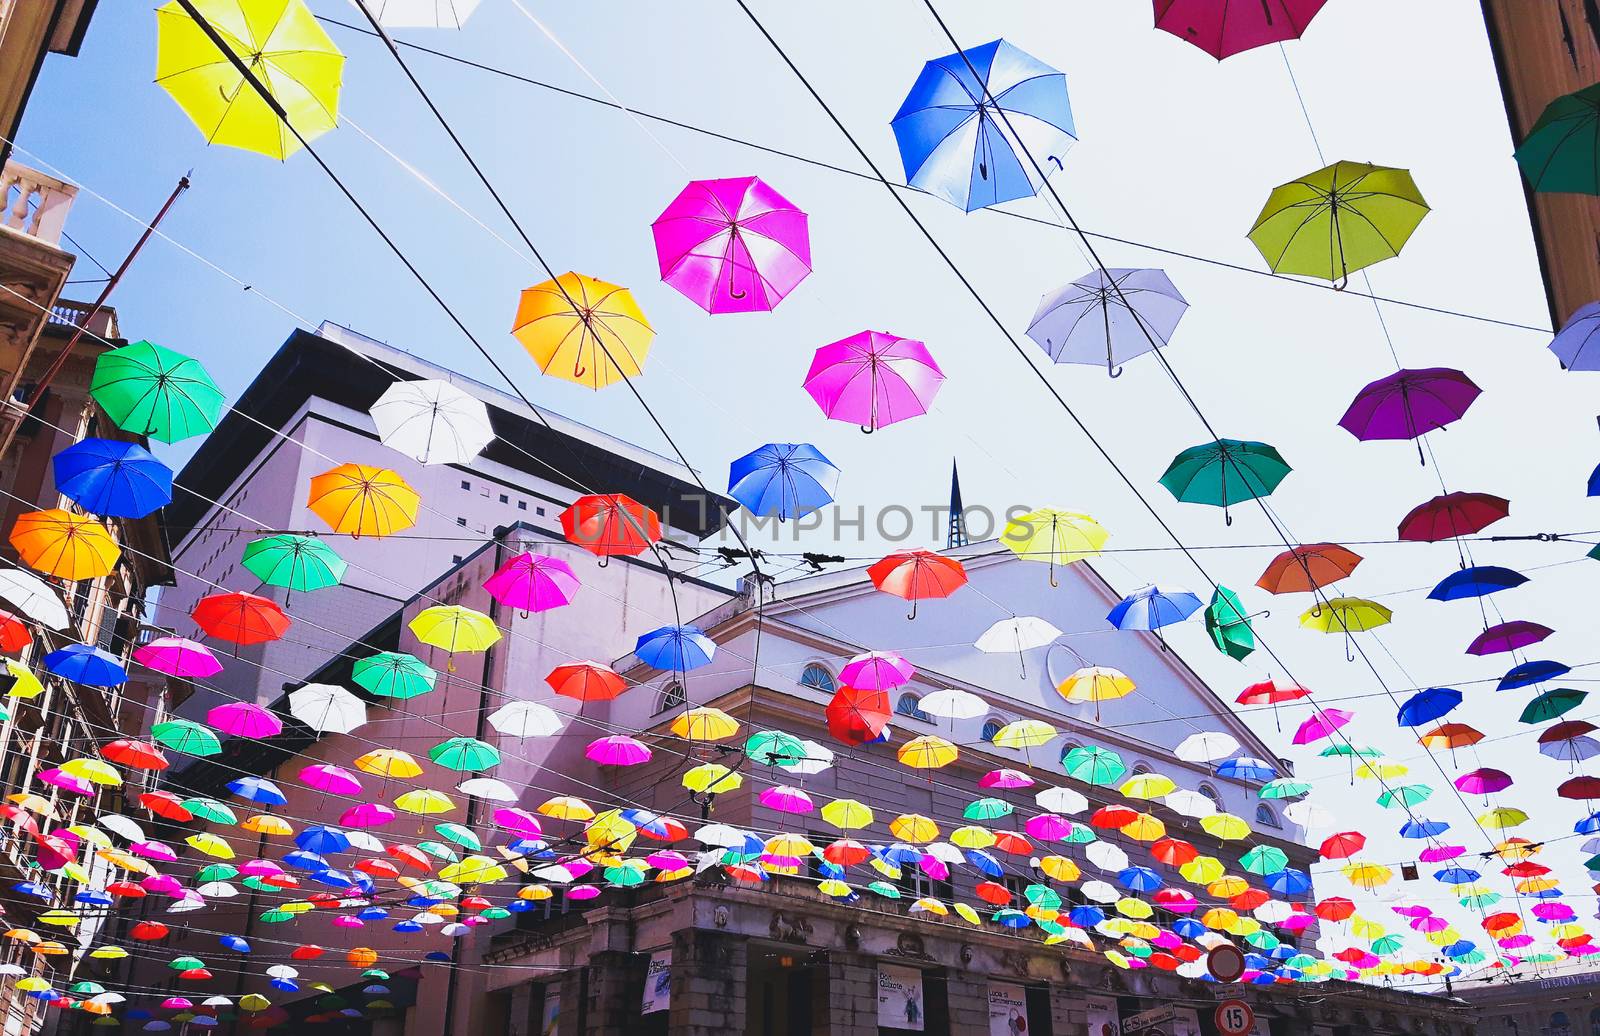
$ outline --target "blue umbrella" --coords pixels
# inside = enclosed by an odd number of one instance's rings
[[[1441,952],[1445,955],[1453,958],[1463,956],[1472,952],[1476,949],[1475,943],[1468,940],[1458,940],[1443,947]]]
[[[287,797],[274,783],[264,778],[252,776],[244,776],[229,782],[226,787],[235,795],[248,801],[269,805],[283,805],[287,803]]]
[[[1420,839],[1429,838],[1442,833],[1450,828],[1450,824],[1444,821],[1414,818],[1406,822],[1399,830],[1400,836],[1411,839]]]
[[[1286,868],[1281,871],[1266,875],[1263,880],[1269,889],[1282,895],[1291,896],[1303,894],[1312,888],[1312,882],[1308,874],[1303,871],[1292,868]],[[1295,952],[1291,948],[1290,956]]]
[[[663,626],[639,637],[636,644],[635,655],[640,661],[657,669],[667,671],[688,671],[710,663],[715,653],[715,645],[697,626]]]
[[[908,183],[968,211],[1036,194],[1040,185],[1039,170],[1049,173],[1061,168],[1063,156],[1076,138],[1064,74],[1002,40],[996,41],[927,62],[892,123]]]
[[[503,905],[508,911],[516,913],[525,912],[534,908],[535,904],[531,901],[517,899],[513,899]]]
[[[1552,660],[1534,660],[1517,665],[1506,672],[1497,685],[1496,690],[1501,691],[1520,688],[1556,678],[1570,672],[1570,667]]]
[[[127,674],[116,658],[104,650],[84,644],[72,644],[46,655],[43,661],[46,669],[53,674],[83,685],[98,687],[111,687],[126,683]]]
[[[1118,874],[1118,882],[1128,889],[1138,892],[1151,892],[1162,888],[1164,883],[1161,877],[1151,868],[1139,866],[1132,866],[1121,870]]]
[[[964,849],[963,854],[974,868],[991,877],[1001,877],[1004,873],[1004,869],[995,857],[986,851],[975,849]]]
[[[1462,703],[1463,695],[1459,691],[1449,688],[1428,688],[1417,693],[1402,704],[1397,714],[1397,723],[1401,726],[1415,727],[1431,722],[1447,714]]]
[[[1574,762],[1586,760],[1600,754],[1600,742],[1586,736],[1578,736],[1541,744],[1538,751],[1547,757],[1562,761]]]
[[[1597,466],[1589,477],[1587,484],[1587,489],[1586,496],[1591,497],[1600,496],[1600,466]]]
[[[1294,947],[1286,945],[1281,945],[1272,949],[1268,955],[1275,960],[1286,961],[1298,955],[1299,951]]]
[[[1081,905],[1071,909],[1068,914],[1068,918],[1073,924],[1083,928],[1089,928],[1105,920],[1106,915],[1100,908],[1090,905]]]
[[[88,906],[109,906],[113,904],[113,898],[105,892],[94,890],[85,890],[76,894],[73,900],[76,904]]]
[[[291,867],[313,873],[329,869],[330,865],[326,859],[317,853],[305,850],[298,850],[287,853],[283,858],[283,862]]]
[[[1592,834],[1600,832],[1600,810],[1582,819],[1574,825],[1574,833],[1585,834]]]
[[[1463,885],[1477,882],[1481,877],[1481,872],[1472,869],[1455,866],[1441,869],[1433,874],[1434,878],[1442,883],[1454,885]]]
[[[56,488],[92,514],[140,519],[171,502],[173,472],[138,444],[95,438],[81,440],[52,457]]]
[[[1263,970],[1270,969],[1273,965],[1271,959],[1260,953],[1251,952],[1245,954],[1245,962],[1248,968],[1252,969]]]
[[[880,848],[875,847],[873,851],[884,862],[892,866],[898,867],[909,863],[915,864],[921,859],[922,853],[913,847],[903,843],[896,843],[889,846]]]
[[[1201,609],[1202,603],[1199,597],[1189,591],[1177,588],[1167,589],[1151,585],[1134,591],[1112,608],[1107,617],[1108,621],[1118,629],[1151,631],[1183,621]]]
[[[349,849],[351,844],[345,833],[335,828],[319,825],[303,828],[294,838],[295,844],[300,848],[313,853],[330,854],[343,852]]]
[[[816,511],[833,501],[840,472],[816,447],[809,444],[774,443],[765,445],[733,462],[730,468],[729,494],[753,514],[791,519]]]
[[[310,872],[310,879],[330,887],[339,888],[349,888],[353,883],[351,876],[347,873],[331,869]]]
[[[53,899],[54,895],[51,889],[37,882],[29,882],[25,881],[12,885],[13,891],[20,892],[40,899],[49,900]]]
[[[219,941],[224,948],[235,952],[247,954],[251,952],[251,947],[248,941],[241,937],[234,935],[225,935],[220,937]]]
[[[362,920],[378,920],[387,918],[389,915],[389,911],[383,907],[373,906],[369,906],[358,912],[358,918]]]
[[[402,920],[392,926],[394,931],[404,933],[413,933],[422,931],[424,926],[418,922],[407,920]]]
[[[1456,571],[1441,580],[1429,594],[1430,599],[1444,601],[1481,597],[1522,585],[1528,581],[1526,576],[1507,568],[1495,566],[1477,566]]]
[[[1244,780],[1269,781],[1277,777],[1277,770],[1269,763],[1260,759],[1249,757],[1239,757],[1221,761],[1216,768],[1218,776]]]
[[[436,962],[447,963],[451,961],[452,957],[450,953],[443,951],[436,950],[430,952],[424,956],[423,960],[430,962]]]

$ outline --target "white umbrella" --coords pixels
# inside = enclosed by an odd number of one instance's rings
[[[462,782],[456,789],[468,795],[493,801],[514,802],[518,799],[516,792],[503,781],[488,777],[475,777]]]
[[[1295,912],[1288,903],[1280,900],[1270,900],[1253,911],[1255,917],[1265,923],[1275,925],[1291,916]]]
[[[1109,872],[1118,872],[1127,868],[1130,862],[1127,853],[1111,843],[1103,841],[1097,841],[1087,844],[1085,851],[1086,858],[1100,869]]]
[[[923,847],[925,853],[946,864],[958,866],[962,866],[967,863],[967,859],[960,850],[950,843],[935,841]]]
[[[1184,816],[1198,819],[1214,814],[1218,811],[1216,804],[1208,797],[1196,791],[1185,789],[1178,789],[1163,796],[1163,804]]]
[[[497,731],[508,736],[522,739],[533,737],[550,736],[560,731],[562,724],[560,716],[548,706],[530,701],[512,701],[501,707],[487,717],[488,723]]]
[[[482,0],[363,0],[366,6],[385,28],[461,29]]]
[[[919,709],[929,715],[953,719],[965,719],[974,718],[986,714],[989,710],[989,706],[983,699],[972,693],[958,689],[945,689],[932,692],[922,697],[918,704]]]
[[[804,758],[785,767],[790,774],[799,775],[813,775],[823,772],[833,765],[834,754],[831,750],[816,742],[802,739],[801,743],[804,749]]]
[[[1109,903],[1114,902],[1122,898],[1122,893],[1107,882],[1096,879],[1085,882],[1079,888],[1085,897],[1091,900],[1102,903]],[[1090,843],[1091,845],[1100,843]]]
[[[1307,801],[1291,803],[1284,811],[1285,817],[1294,823],[1308,830],[1331,826],[1336,818],[1328,809]]]
[[[120,814],[107,814],[101,816],[95,821],[95,825],[129,840],[136,842],[146,840],[146,835],[141,825],[131,818]]]
[[[238,896],[238,891],[236,887],[225,881],[204,883],[195,890],[202,895],[211,898],[232,898]]]
[[[1228,757],[1240,748],[1239,741],[1224,732],[1208,731],[1191,735],[1177,746],[1175,753],[1179,759],[1191,762],[1209,762]]]
[[[26,617],[53,630],[63,630],[71,624],[65,606],[55,591],[43,581],[22,571],[12,569],[0,571],[0,598],[13,606]]]
[[[353,849],[359,849],[372,853],[380,853],[384,851],[384,845],[378,838],[365,831],[359,830],[352,830],[343,832]]]
[[[202,1003],[206,1006],[232,1006],[232,1000],[226,996],[214,995],[205,999]]]
[[[289,965],[279,964],[270,966],[265,970],[265,974],[270,978],[291,979],[298,977],[299,973],[298,969]]]
[[[290,693],[288,699],[290,715],[318,732],[348,733],[367,722],[366,706],[360,699],[342,687],[326,684],[309,684]]]
[[[990,626],[975,642],[975,647],[986,653],[1016,652],[1022,667],[1022,677],[1027,676],[1023,652],[1050,644],[1063,635],[1061,631],[1045,619],[1033,616],[1021,616],[999,621]]]
[[[204,896],[195,890],[186,890],[180,897],[172,902],[167,909],[167,913],[183,913],[203,909],[207,904]]]
[[[1067,788],[1053,787],[1038,792],[1035,797],[1038,804],[1048,811],[1063,815],[1069,815],[1077,813],[1088,808],[1088,800],[1077,792]]]
[[[391,385],[369,410],[384,444],[425,464],[464,464],[474,459],[494,437],[487,409],[483,402],[445,381],[438,380],[399,381]]]
[[[741,830],[725,824],[716,823],[701,827],[694,834],[695,839],[704,843],[724,847],[735,847],[744,845],[749,836]]]

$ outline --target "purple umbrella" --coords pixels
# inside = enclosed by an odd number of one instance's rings
[[[1057,363],[1104,364],[1112,377],[1120,376],[1123,362],[1167,344],[1188,304],[1164,272],[1156,269],[1100,269],[1043,298],[1026,333]]]
[[[1565,370],[1588,371],[1600,370],[1600,300],[1583,305],[1574,312],[1547,347],[1557,356]]]
[[[803,385],[828,418],[860,425],[868,433],[905,419],[926,413],[945,376],[923,343],[882,332],[865,331],[817,349]]]
[[[1448,368],[1404,369],[1369,384],[1358,393],[1339,423],[1360,441],[1413,439],[1460,419],[1482,391],[1461,371]],[[1418,444],[1419,459],[1423,457],[1422,447]]]
[[[807,215],[757,177],[747,177],[693,181],[687,185],[652,225],[662,279],[710,313],[770,311],[812,271]]]
[[[1487,628],[1469,644],[1465,652],[1475,655],[1486,655],[1512,651],[1541,642],[1554,633],[1553,629],[1538,623],[1524,620],[1512,620]]]
[[[1481,768],[1462,775],[1453,782],[1460,791],[1470,794],[1488,795],[1505,789],[1511,786],[1513,782],[1512,778],[1502,771],[1491,768]]]

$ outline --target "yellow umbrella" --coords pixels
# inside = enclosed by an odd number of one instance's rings
[[[626,852],[637,838],[637,826],[624,818],[619,809],[609,809],[599,813],[585,826],[585,837],[590,847],[602,847],[619,852]],[[684,778],[687,783],[688,774]]]
[[[853,892],[852,887],[840,879],[827,879],[818,884],[818,892],[831,897],[843,897],[850,896]]]
[[[679,737],[695,741],[718,741],[738,734],[739,723],[723,711],[712,707],[696,707],[678,715],[670,726],[671,731]]]
[[[59,819],[51,803],[46,799],[36,794],[27,792],[18,792],[7,796],[6,799],[24,809],[38,814],[52,820]]]
[[[1255,918],[1244,916],[1239,916],[1224,929],[1231,934],[1242,937],[1253,934],[1261,930],[1261,923]]]
[[[357,757],[354,762],[355,767],[365,773],[394,778],[407,779],[421,775],[424,771],[411,755],[403,751],[391,749],[377,749]]]
[[[104,946],[90,951],[89,956],[96,959],[109,960],[123,959],[130,955],[126,949],[116,946]]]
[[[229,843],[221,837],[213,834],[203,832],[189,836],[185,839],[186,843],[198,851],[208,856],[219,859],[226,860],[234,858],[236,854]]]
[[[838,829],[847,831],[863,828],[871,824],[875,818],[873,812],[868,806],[854,799],[844,798],[834,800],[823,806],[820,812],[823,819]]]
[[[120,786],[123,782],[120,772],[114,767],[100,759],[82,758],[74,758],[63,763],[60,768],[62,772],[78,779],[98,785],[111,787]]]
[[[336,127],[343,56],[301,0],[195,0],[195,7],[226,45],[252,72],[287,115],[290,125],[308,140]],[[157,80],[211,142],[261,153],[282,160],[300,148],[299,141],[268,103],[248,83],[202,27],[175,1],[157,9]]]
[[[1364,763],[1355,770],[1355,776],[1364,779],[1377,779],[1386,780],[1401,777],[1409,772],[1409,768],[1406,764],[1395,762],[1382,762],[1372,763]]]
[[[1380,864],[1353,860],[1342,868],[1342,872],[1351,884],[1370,891],[1388,883],[1394,877],[1391,869]]]
[[[897,759],[907,767],[926,769],[938,768],[949,764],[958,758],[959,752],[955,745],[943,738],[932,735],[922,735],[907,742],[897,751]]]
[[[1153,916],[1153,908],[1145,901],[1130,897],[1124,897],[1116,902],[1116,910],[1125,916],[1136,919],[1144,919]]]
[[[1179,867],[1180,875],[1186,880],[1195,884],[1204,884],[1216,880],[1224,874],[1224,868],[1220,861],[1213,857],[1207,856],[1198,856]]]
[[[1393,611],[1377,602],[1359,598],[1343,597],[1318,604],[1301,615],[1299,624],[1305,628],[1327,633],[1355,633],[1368,631],[1390,623]]]
[[[1120,791],[1125,797],[1148,800],[1160,798],[1175,790],[1177,786],[1171,779],[1162,775],[1150,773],[1137,775],[1122,784]]]
[[[1150,814],[1141,812],[1135,819],[1120,829],[1123,833],[1136,840],[1150,842],[1162,838],[1166,833],[1166,827],[1162,821]]]
[[[97,847],[109,847],[113,844],[109,835],[97,827],[81,824],[70,825],[66,830],[76,835],[86,842]]]
[[[141,873],[147,873],[152,869],[150,865],[144,861],[123,852],[112,849],[103,849],[96,852],[97,856],[124,870]]]
[[[238,1006],[242,1010],[253,1013],[264,1011],[271,1006],[271,1001],[265,996],[254,993],[249,993],[240,998]]]
[[[917,814],[902,814],[890,822],[890,831],[899,840],[910,843],[925,843],[938,839],[940,831],[936,823],[928,817]]]
[[[743,777],[723,765],[715,763],[703,763],[692,768],[683,774],[682,783],[687,790],[699,793],[722,793],[735,790],[742,785]]]
[[[1350,927],[1352,934],[1356,937],[1371,941],[1381,937],[1386,933],[1387,929],[1383,924],[1353,914],[1350,920]]]
[[[408,627],[420,642],[446,651],[452,654],[458,651],[481,652],[501,639],[501,633],[489,616],[476,610],[457,605],[439,605],[425,609],[409,622]]]
[[[956,902],[954,906],[955,911],[962,919],[975,926],[981,925],[981,918],[978,914],[969,904]]]
[[[1110,534],[1096,521],[1086,514],[1045,508],[1041,508],[1012,519],[1001,534],[1000,541],[1022,559],[1051,565],[1050,581],[1052,586],[1057,585],[1053,570],[1056,564],[1064,565],[1099,555]]]
[[[389,469],[346,463],[312,478],[307,506],[335,531],[359,537],[363,535],[382,536],[403,530],[414,525],[421,499],[399,474]]]
[[[36,943],[40,941],[40,937],[31,930],[23,928],[14,928],[7,930],[3,937],[28,944]]]
[[[1200,921],[1204,926],[1214,929],[1223,929],[1237,922],[1239,914],[1228,908],[1213,907],[1200,916]]]
[[[1542,851],[1542,844],[1530,842],[1526,839],[1520,838],[1511,838],[1496,844],[1494,851],[1505,862],[1516,862],[1531,859]]]
[[[465,856],[459,861],[446,866],[439,871],[439,877],[446,881],[464,885],[482,884],[504,880],[508,877],[508,873],[502,865],[488,857],[474,854]]]
[[[1016,749],[1025,749],[1042,746],[1052,740],[1058,733],[1057,729],[1049,723],[1037,720],[1019,720],[1005,725],[999,729],[991,739],[992,743],[998,747]]]
[[[1241,894],[1249,889],[1248,882],[1237,876],[1223,876],[1209,883],[1206,887],[1208,894],[1225,900]]]
[[[91,579],[110,574],[120,555],[120,549],[104,525],[95,520],[59,509],[26,512],[16,519],[10,534],[10,542],[24,562],[39,571],[68,580]]]
[[[1098,719],[1100,702],[1119,699],[1131,693],[1135,688],[1134,682],[1120,671],[1109,667],[1091,666],[1078,669],[1057,686],[1058,693],[1069,702],[1094,702],[1096,707],[1096,719]]]
[[[17,661],[7,659],[4,666],[14,682],[8,693],[9,697],[21,699],[32,699],[44,691],[44,685],[29,668]]]
[[[1200,825],[1208,833],[1221,840],[1238,840],[1248,837],[1252,832],[1251,827],[1240,817],[1224,812],[1220,812],[1200,818]]]
[[[277,816],[269,814],[255,814],[246,819],[240,826],[245,830],[270,836],[277,835],[292,835],[294,829],[288,822]]]
[[[1048,876],[1056,881],[1069,882],[1078,880],[1081,876],[1081,871],[1077,864],[1069,858],[1057,855],[1042,857],[1039,862],[1040,869]]]
[[[446,795],[434,789],[414,789],[399,796],[394,800],[396,807],[407,812],[420,815],[433,815],[449,813],[456,808],[456,804]]]
[[[949,912],[948,908],[940,901],[931,897],[923,897],[915,901],[908,909],[908,913],[928,913],[938,916],[947,916]]]
[[[597,390],[640,373],[654,336],[654,331],[628,289],[570,271],[557,278],[526,289],[521,294],[512,332],[543,372]]]
[[[1514,890],[1520,894],[1531,895],[1543,892],[1558,887],[1559,883],[1556,879],[1549,877],[1532,877],[1517,881],[1514,885]]]
[[[996,841],[996,836],[986,828],[974,825],[969,825],[958,828],[951,832],[950,841],[955,845],[961,848],[974,849],[982,849],[994,845]]]
[[[46,990],[51,988],[50,982],[42,977],[36,976],[31,976],[19,980],[14,987],[18,990],[25,992],[34,992]]]
[[[1478,823],[1485,827],[1500,830],[1512,828],[1520,825],[1529,819],[1529,815],[1523,810],[1513,807],[1496,807],[1485,812],[1477,818]]]
[[[568,796],[557,796],[547,800],[536,808],[538,813],[555,819],[584,822],[594,818],[595,812],[588,804],[579,798]]]
[[[517,898],[530,901],[543,901],[553,898],[553,893],[549,886],[535,884],[523,886],[517,893]]]
[[[801,835],[793,833],[782,833],[767,840],[764,846],[765,853],[773,856],[787,858],[803,858],[811,855],[815,848],[811,842]]]

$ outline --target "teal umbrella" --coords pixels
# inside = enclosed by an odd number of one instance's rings
[[[1240,857],[1240,864],[1248,872],[1263,875],[1275,873],[1284,869],[1288,864],[1288,858],[1284,851],[1274,846],[1255,846]]]
[[[1225,520],[1232,525],[1228,509],[1233,503],[1269,496],[1291,469],[1275,448],[1264,443],[1229,439],[1219,439],[1186,449],[1175,457],[1159,481],[1181,502],[1205,504],[1224,508]]]
[[[146,341],[140,341],[100,354],[90,383],[90,394],[119,428],[171,444],[213,430],[225,404],[224,396],[198,360]]]
[[[449,769],[466,772],[487,770],[500,763],[500,754],[494,747],[478,739],[467,737],[454,737],[441,743],[430,750],[429,757],[434,763]]]
[[[156,724],[151,729],[151,735],[155,741],[178,752],[199,756],[207,756],[221,753],[221,743],[216,733],[204,725],[185,719],[175,719]]]
[[[413,655],[399,652],[383,652],[354,662],[351,681],[374,696],[405,700],[416,697],[433,689],[437,675],[436,671]]]
[[[1533,191],[1600,195],[1600,83],[1573,93],[1559,97],[1549,103],[1515,153],[1515,158]]]
[[[348,565],[328,545],[313,537],[290,534],[278,534],[252,540],[245,546],[241,564],[265,584],[285,588],[291,591],[310,591],[339,585]]]
[[[745,748],[746,755],[755,762],[788,768],[805,761],[807,754],[805,747],[799,738],[781,731],[767,730],[755,733],[747,740]]]
[[[1219,651],[1240,662],[1254,652],[1256,645],[1253,629],[1248,621],[1249,617],[1237,595],[1228,588],[1218,585],[1204,614],[1205,627],[1213,643]]]
[[[1121,756],[1115,751],[1097,746],[1072,748],[1062,759],[1062,766],[1067,775],[1093,785],[1107,785],[1117,782],[1128,770]]]

